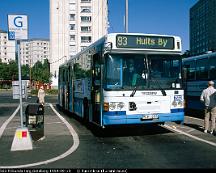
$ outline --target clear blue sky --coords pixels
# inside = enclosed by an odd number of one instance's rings
[[[129,0],[129,32],[149,33],[160,34],[166,34],[177,35],[181,37],[183,42],[183,51],[189,49],[189,9],[199,0]],[[0,0],[0,29],[7,30],[7,14],[24,14],[28,15],[29,29],[29,38],[49,38],[49,0]],[[125,32],[124,24],[125,4],[125,0],[108,0],[109,8],[109,24],[110,22],[109,32]]]

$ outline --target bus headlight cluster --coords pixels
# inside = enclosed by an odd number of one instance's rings
[[[107,111],[111,110],[112,111],[118,111],[122,110],[125,106],[126,105],[122,102],[111,102],[107,103],[108,102],[104,103],[104,110]]]
[[[183,97],[182,95],[174,95],[174,99],[172,103],[173,106],[176,107],[183,107],[184,106]]]
[[[176,106],[182,107],[183,105],[183,101],[173,101],[172,104],[174,107],[178,107]]]

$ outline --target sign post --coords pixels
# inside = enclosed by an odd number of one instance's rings
[[[22,150],[32,150],[33,147],[32,146],[31,136],[30,136],[27,128],[23,126],[23,118],[22,99],[22,87],[21,70],[21,66],[20,47],[20,40],[27,39],[28,39],[28,19],[27,15],[8,15],[8,36],[9,40],[16,40],[18,52],[18,60],[19,80],[19,91],[20,107],[20,111],[21,127],[16,130],[15,136],[12,144],[11,151]],[[20,134],[25,134],[24,137],[20,137],[19,133]],[[25,144],[25,145],[22,144],[26,143]]]
[[[23,39],[28,39],[28,27],[27,16],[25,15],[8,15],[8,36],[9,40],[16,40],[17,44],[18,56],[18,61],[19,79],[19,90],[20,108],[21,125],[21,129],[23,126],[23,118],[22,101],[22,87],[21,70],[21,65],[20,48],[20,40]]]

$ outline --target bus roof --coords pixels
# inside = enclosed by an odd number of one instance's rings
[[[183,59],[183,62],[185,62],[197,59],[201,59],[210,57],[215,56],[216,56],[216,52],[211,52],[213,53],[208,53],[200,55],[188,57]]]

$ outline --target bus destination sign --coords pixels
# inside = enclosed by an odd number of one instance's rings
[[[119,48],[130,48],[147,49],[174,49],[174,37],[158,36],[139,35],[117,35],[116,38],[116,47]]]

